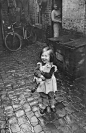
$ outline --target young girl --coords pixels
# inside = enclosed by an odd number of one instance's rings
[[[56,79],[54,75],[54,74],[57,70],[57,68],[54,64],[53,62],[54,60],[54,55],[53,51],[50,47],[46,47],[42,50],[41,55],[41,62],[39,62],[37,63],[37,67],[34,74],[34,80],[35,80],[37,84],[36,91],[40,93],[41,99],[41,104],[39,104],[39,105],[42,110],[40,111],[44,112],[44,111],[48,105],[48,103],[53,111],[55,108],[55,102],[54,95],[57,90],[57,86]],[[43,103],[43,101],[46,101],[46,103]],[[34,89],[33,92],[35,91]]]

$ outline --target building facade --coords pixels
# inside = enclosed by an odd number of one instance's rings
[[[80,32],[84,34],[86,34],[86,4],[85,0],[1,0],[2,10],[2,19],[3,21],[4,19],[6,27],[10,23],[9,21],[11,20],[20,22],[22,20],[30,21],[32,24],[36,24],[37,25],[45,31],[48,26],[52,26],[51,19],[51,13],[54,2],[55,3],[59,4],[62,10],[62,28],[70,30],[71,29]],[[9,8],[11,12],[11,15],[10,15],[8,15],[8,10]],[[13,18],[14,19],[9,19],[12,14]]]

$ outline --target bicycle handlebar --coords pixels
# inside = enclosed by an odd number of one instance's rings
[[[8,29],[12,28],[17,22],[12,23],[9,27],[8,25]],[[20,24],[19,26],[15,26],[15,28],[20,28],[21,26]]]
[[[9,29],[14,26],[15,23],[16,25],[16,22],[12,23],[12,24],[8,26],[8,30]]]
[[[35,27],[35,25],[30,23],[31,22],[27,23],[20,23],[20,25],[16,26],[15,27],[15,28],[19,28],[29,26],[29,25],[33,27]],[[8,29],[10,29],[18,22],[16,22],[12,23],[12,24],[8,26]]]

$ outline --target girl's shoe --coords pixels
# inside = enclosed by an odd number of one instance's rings
[[[34,89],[30,91],[32,92],[30,93],[34,93],[36,90],[36,89]]]
[[[51,111],[51,109],[48,105],[47,109],[47,113],[50,113]]]
[[[42,114],[46,113],[46,108],[44,109],[40,109],[40,113]]]
[[[52,91],[48,93],[49,99],[54,99],[54,92]]]
[[[51,106],[51,110],[52,112],[56,112],[56,109],[54,104],[52,105]]]
[[[35,88],[30,91],[33,93],[37,90],[38,85],[36,84]]]
[[[46,112],[46,107],[41,103],[40,102],[39,107],[40,113],[43,114]]]
[[[56,109],[55,108],[51,108],[52,113],[53,112],[56,112]]]

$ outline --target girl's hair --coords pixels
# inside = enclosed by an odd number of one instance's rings
[[[55,56],[52,48],[48,46],[46,47],[44,47],[41,52],[40,55],[40,59],[41,57],[41,56],[43,53],[44,52],[49,51],[50,57],[50,62],[54,62]]]

